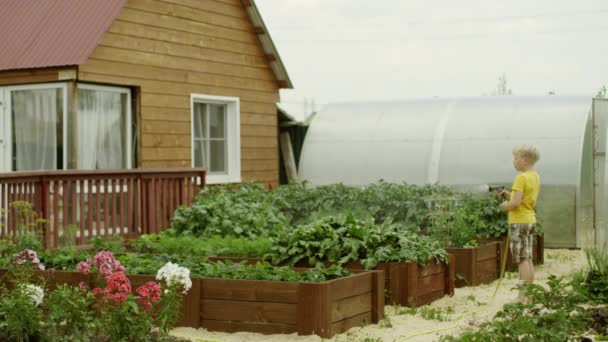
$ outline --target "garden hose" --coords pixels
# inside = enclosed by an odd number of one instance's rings
[[[460,314],[460,315],[453,318],[453,320],[459,320],[463,318],[483,311],[485,306],[487,306],[494,301],[495,297],[503,279],[506,268],[506,263],[508,255],[509,250],[508,249],[510,241],[510,228],[507,231],[507,237],[505,243],[505,252],[503,256],[501,262],[501,268],[499,277],[498,282],[495,288],[492,296],[489,302],[483,305],[478,309]],[[402,340],[407,340],[417,336],[425,335],[434,333],[453,329],[458,328],[458,325],[454,325],[450,326],[437,329],[422,331],[412,334],[404,336]]]

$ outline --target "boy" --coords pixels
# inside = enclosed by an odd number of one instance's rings
[[[508,212],[508,220],[510,236],[510,248],[513,261],[518,264],[520,283],[532,284],[534,279],[534,269],[532,259],[532,250],[536,219],[534,210],[540,189],[540,175],[532,169],[540,156],[537,148],[531,145],[522,145],[513,148],[513,166],[519,172],[514,181],[511,194],[505,191],[501,192],[500,196],[505,198],[509,197],[509,200],[500,204],[500,210]],[[522,302],[526,301],[524,288],[519,290],[518,301]]]

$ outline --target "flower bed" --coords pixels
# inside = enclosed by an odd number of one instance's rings
[[[467,248],[445,248],[449,253],[455,255],[455,259],[456,287],[471,286],[476,286],[481,284],[490,283],[499,278],[500,268],[499,242],[488,242],[475,247]]]
[[[173,322],[180,326],[226,331],[246,331],[264,333],[282,333],[317,334],[323,337],[330,337],[362,323],[376,323],[383,318],[384,302],[384,271],[357,271],[353,273],[339,267],[312,269],[277,267],[251,260],[234,263],[231,259],[224,262],[210,262],[202,258],[179,258],[190,270],[172,263],[169,256],[126,254],[115,259],[111,252],[104,251],[75,265],[71,264],[66,266],[79,271],[45,271],[34,251],[26,251],[33,255],[25,254],[23,265],[35,269],[35,273],[21,273],[19,285],[33,281],[45,284],[48,290],[60,288],[64,284],[81,289],[83,295],[92,289],[92,295],[100,304],[113,308],[132,298],[131,289],[137,288],[138,302],[142,309],[147,311],[168,295],[166,291],[163,295],[155,281],[159,280],[169,288],[183,288],[185,292],[175,292]],[[14,270],[5,281],[9,284],[14,283]],[[13,257],[21,265],[21,252]],[[143,275],[124,274],[128,271],[142,273]],[[100,287],[100,279],[106,285]],[[147,274],[156,272],[156,277]]]
[[[267,334],[286,333],[297,333],[302,336],[314,334],[327,338],[364,323],[376,323],[384,317],[384,273],[380,271],[362,271],[350,276],[320,283],[198,278],[192,278],[192,287],[183,298],[182,313],[177,325],[196,328],[202,327],[209,330],[230,332],[245,331]],[[42,278],[50,290],[61,284],[77,286],[83,281],[90,282],[92,278],[77,272],[61,271],[37,271],[37,277]],[[145,275],[127,275],[133,289],[154,280],[155,276]]]

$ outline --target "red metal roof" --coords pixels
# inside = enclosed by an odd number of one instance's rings
[[[0,0],[0,70],[20,69],[83,64],[90,55],[123,7],[125,0]]]

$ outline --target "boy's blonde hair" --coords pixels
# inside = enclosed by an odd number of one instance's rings
[[[533,165],[540,159],[540,155],[538,150],[535,146],[528,144],[522,144],[524,145],[520,145],[513,148],[513,155],[517,156],[527,161],[532,165]]]

